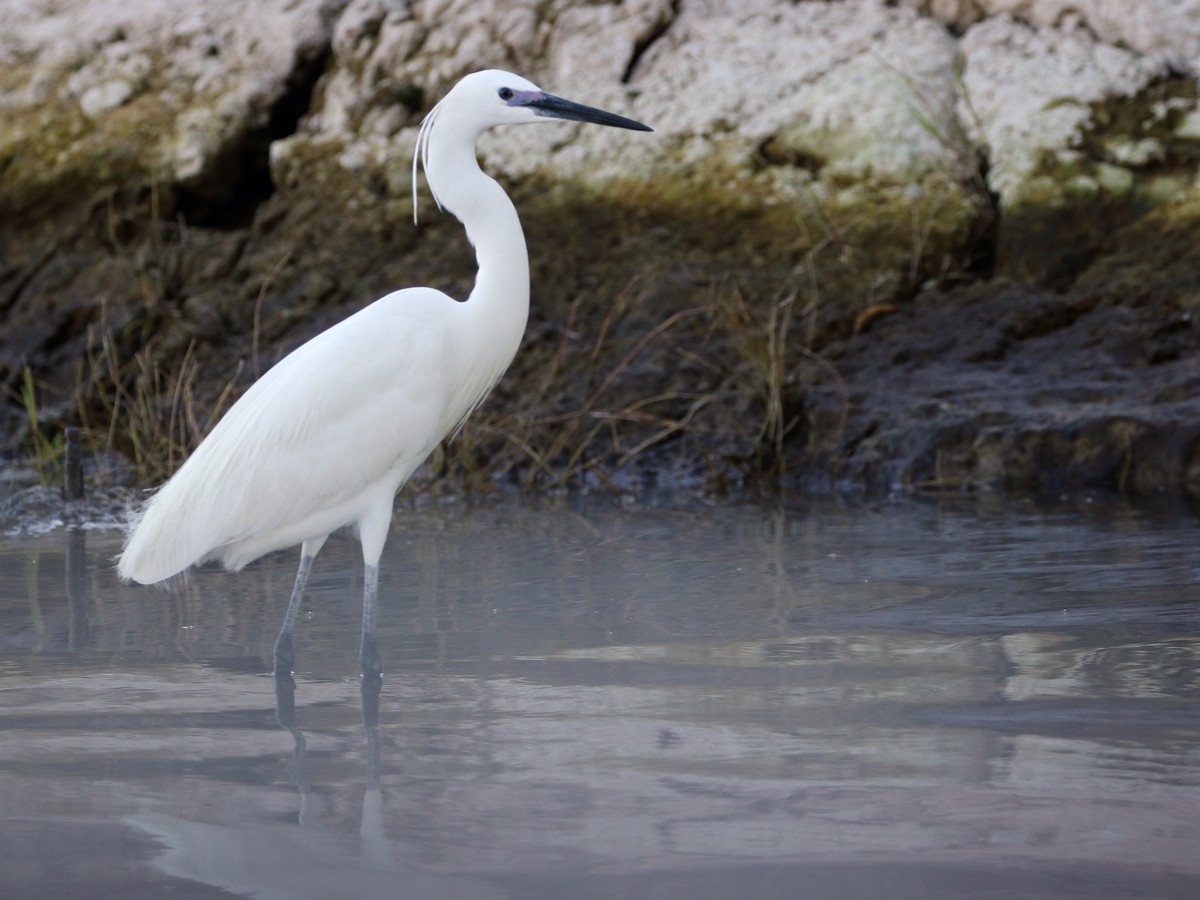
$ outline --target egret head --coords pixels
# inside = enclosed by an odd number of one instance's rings
[[[641,131],[653,131],[648,126],[628,118],[567,100],[545,92],[526,79],[506,71],[492,69],[472,73],[463,77],[427,115],[420,128],[413,165],[414,222],[416,220],[417,163],[428,170],[430,144],[435,122],[453,126],[468,136],[472,146],[482,132],[494,126],[562,120],[590,123]]]
[[[441,103],[452,105],[473,117],[482,130],[496,125],[529,123],[557,119],[585,122],[642,131],[652,131],[649,127],[625,117],[563,99],[547,93],[526,79],[514,74],[499,70],[484,70],[467,75],[459,81]]]

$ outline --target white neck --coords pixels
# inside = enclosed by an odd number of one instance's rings
[[[452,109],[444,109],[432,125],[425,174],[431,190],[441,205],[461,221],[476,252],[478,271],[475,284],[466,302],[470,333],[463,336],[496,368],[495,379],[504,371],[517,350],[527,322],[529,303],[529,265],[525,240],[516,209],[500,185],[481,170],[474,151],[480,131],[461,120]]]

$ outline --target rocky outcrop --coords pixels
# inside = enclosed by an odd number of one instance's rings
[[[90,189],[127,184],[126,179],[153,176],[166,188],[188,195],[191,216],[201,223],[231,202],[249,177],[265,175],[267,143],[290,132],[309,102],[312,86],[329,55],[329,32],[344,2],[265,2],[249,10],[242,3],[218,2],[180,7],[172,3],[95,0],[67,4],[34,1],[7,4],[5,35],[0,40],[0,64],[5,74],[3,102],[5,178],[3,198],[7,211],[37,221],[52,207],[82,198],[64,191],[64,184]],[[262,157],[256,173],[246,172],[246,164],[255,153]]]
[[[391,287],[424,282],[463,292],[471,279],[471,256],[454,224],[426,209],[412,229],[411,153],[420,116],[465,71],[492,66],[517,70],[555,91],[651,122],[653,139],[617,142],[601,128],[511,129],[485,137],[480,153],[518,197],[533,254],[535,310],[526,351],[479,422],[439,463],[444,469],[557,483],[569,477],[625,485],[630,467],[680,473],[693,485],[777,470],[870,485],[1200,487],[1191,434],[1194,353],[1163,360],[1155,342],[1191,347],[1199,302],[1188,243],[1198,231],[1200,0],[1125,3],[1046,0],[846,0],[839,2],[628,0],[618,3],[457,0],[322,0],[181,6],[161,0],[8,0],[0,53],[0,378],[19,396],[28,365],[39,389],[43,430],[76,419],[138,461],[178,457],[224,402],[289,347]],[[1091,452],[1083,444],[1136,446],[1149,433],[1172,454],[1170,463],[1140,463],[1168,452]],[[29,441],[29,410],[13,406],[0,419],[11,446]],[[1056,323],[1053,348],[1023,317]],[[1092,425],[1101,394],[1113,428]]]
[[[1200,44],[1200,5],[1194,0],[1170,0],[1133,4],[1115,0],[901,0],[901,5],[933,17],[962,32],[988,18],[1008,17],[1041,28],[1053,28],[1071,31],[1085,30],[1107,45],[1127,48],[1140,55],[1162,58],[1180,69],[1195,65]]]

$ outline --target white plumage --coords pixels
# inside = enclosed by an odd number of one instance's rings
[[[452,397],[453,384],[438,376],[440,365],[463,356],[451,324],[465,315],[466,307],[431,289],[410,289],[386,296],[295,350],[248,390],[177,473],[150,501],[119,562],[119,575],[147,584],[166,579],[196,563],[214,559],[235,570],[262,555],[360,520],[372,502],[390,498],[474,398]],[[506,348],[497,348],[491,365],[501,367],[507,362],[498,358]]]
[[[366,569],[362,658],[364,671],[379,669],[374,642],[375,584],[396,492],[446,435],[458,427],[495,384],[515,355],[526,324],[529,300],[528,256],[516,210],[499,185],[479,168],[474,151],[478,137],[491,126],[561,118],[642,130],[645,125],[549,95],[521,77],[492,69],[464,77],[422,123],[417,151],[434,198],[462,222],[476,251],[479,269],[474,289],[464,303],[431,288],[412,288],[391,293],[304,344],[271,369],[240,398],[175,475],[144,505],[117,565],[120,578],[151,584],[213,559],[234,570],[271,551],[302,543],[301,567],[276,648],[276,671],[291,664],[291,628],[313,559],[330,533],[347,525],[358,529]]]

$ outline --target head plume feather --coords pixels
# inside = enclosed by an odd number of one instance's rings
[[[428,172],[429,150],[430,138],[433,127],[444,99],[434,106],[421,122],[414,151],[412,170],[412,187],[414,224],[418,224],[418,167]],[[431,194],[439,210],[443,208],[441,203],[432,184],[428,184]]]

